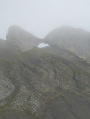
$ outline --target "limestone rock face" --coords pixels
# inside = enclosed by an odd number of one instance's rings
[[[1,100],[7,97],[12,93],[13,93],[13,92],[15,88],[13,84],[11,83],[9,79],[7,79],[7,76],[6,78],[2,71],[0,71],[0,100]]]
[[[19,50],[24,51],[26,51],[32,49],[32,48],[37,46],[39,43],[40,41],[41,43],[41,40],[28,32],[27,32],[21,28],[17,26],[11,26],[8,31],[6,38],[8,42],[12,45],[13,45],[14,48],[16,46]]]
[[[55,29],[50,33],[46,36],[44,40],[49,44],[51,45],[55,45],[61,48],[63,48],[72,52],[73,52],[79,56],[85,59],[88,59],[89,61],[90,57],[90,46],[89,48],[90,44],[90,32],[86,31],[82,29],[79,29],[68,26],[65,26]]]

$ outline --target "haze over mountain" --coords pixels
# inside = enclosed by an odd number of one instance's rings
[[[27,50],[31,49],[39,44],[40,41],[41,43],[41,39],[38,38],[28,32],[27,32],[21,28],[17,26],[13,26],[9,28],[6,38],[7,42],[11,42],[10,43],[12,42],[11,46],[12,45],[16,45],[16,48],[18,45],[19,50],[23,51],[27,51]]]
[[[57,118],[66,119],[90,119],[90,64],[86,61],[88,55],[84,52],[89,52],[89,45],[88,47],[89,39],[89,32],[79,29],[78,30],[70,27],[64,27],[57,29],[52,32],[42,40],[36,37],[22,29],[16,26],[11,26],[7,34],[7,40],[0,40],[0,119],[59,119]],[[47,44],[47,47],[40,48],[37,46],[41,44]],[[84,55],[86,59],[81,58],[78,56],[83,56]],[[79,48],[81,49],[79,53]]]
[[[0,38],[6,38],[5,35],[7,32],[8,28],[12,25],[17,25],[36,35],[37,37],[44,38],[46,35],[48,33],[55,28],[56,28],[63,25],[69,25],[73,26],[77,28],[80,27],[86,30],[90,31],[90,5],[90,0],[13,0],[1,0],[0,9]]]
[[[44,40],[51,45],[55,45],[61,48],[63,48],[72,52],[73,52],[79,56],[85,59],[90,60],[90,46],[89,48],[90,44],[90,32],[86,31],[82,29],[79,29],[68,26],[65,26],[55,29],[46,36]]]

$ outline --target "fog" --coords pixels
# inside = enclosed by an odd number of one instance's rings
[[[38,37],[42,38],[49,32],[55,28],[58,27],[65,25],[71,25],[69,26],[79,27],[84,29],[90,31],[90,0],[0,0],[0,37],[5,39],[5,35],[8,29],[11,25],[17,25],[32,33]]]

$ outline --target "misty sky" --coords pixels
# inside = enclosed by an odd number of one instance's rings
[[[42,38],[43,37],[54,28],[59,27],[63,25],[70,25],[76,27],[80,27],[90,31],[90,0],[0,0],[0,38],[5,38],[5,35],[8,29],[11,25],[17,25],[32,33],[37,36]]]

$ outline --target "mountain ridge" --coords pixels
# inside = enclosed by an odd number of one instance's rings
[[[50,47],[38,48],[37,46],[41,40],[37,42],[35,42],[36,36],[34,40],[35,44],[34,45],[30,42],[34,39],[29,39],[30,41],[27,46],[27,43],[25,44],[26,38],[28,37],[28,33],[23,31],[24,32],[22,35],[22,29],[21,32],[15,31],[21,34],[16,36],[17,33],[13,35],[9,33],[10,37],[5,42],[5,47],[0,47],[1,48],[0,53],[0,119],[22,119],[30,119],[28,118],[35,119],[56,119],[60,118],[65,119],[90,119],[90,112],[89,114],[90,106],[90,63],[86,62],[88,61],[79,57],[74,53],[66,49],[56,45],[49,43]],[[18,41],[22,40],[22,43],[21,42],[18,46]],[[23,50],[22,49],[24,45],[26,45],[25,46]],[[23,41],[22,36],[24,36],[24,37]]]

